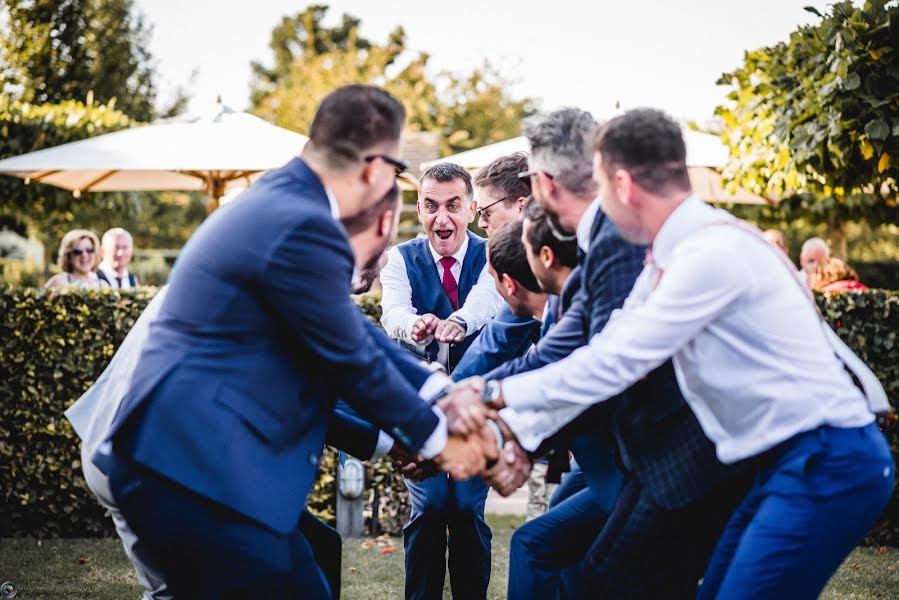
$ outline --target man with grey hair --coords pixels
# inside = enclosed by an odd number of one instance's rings
[[[101,242],[101,251],[103,260],[98,267],[97,274],[100,279],[106,281],[111,287],[121,289],[131,289],[138,285],[137,277],[129,272],[127,267],[131,260],[133,252],[133,239],[130,233],[123,228],[117,227],[104,232]]]
[[[818,265],[826,261],[830,256],[830,252],[829,248],[824,240],[818,237],[813,237],[806,240],[802,246],[799,259],[801,268],[798,275],[802,281],[807,283],[810,277],[815,271]]]

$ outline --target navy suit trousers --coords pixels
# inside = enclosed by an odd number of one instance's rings
[[[125,519],[158,565],[176,598],[224,599],[229,598],[275,598],[313,600],[329,600],[333,598],[328,581],[316,562],[312,548],[297,522],[297,528],[287,534],[280,534],[228,508],[208,500],[124,458],[108,456],[94,460],[109,477],[112,493]]]
[[[405,582],[405,597],[410,600],[438,600],[442,599],[447,560],[446,556],[447,546],[449,550],[448,564],[453,598],[475,600],[485,598],[490,576],[492,534],[484,519],[485,502],[489,489],[482,479],[474,478],[464,481],[451,481],[444,473],[418,482],[405,481],[412,504],[412,516],[403,531],[404,537],[406,577]]]

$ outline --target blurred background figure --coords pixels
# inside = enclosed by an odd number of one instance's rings
[[[129,289],[136,287],[138,283],[136,277],[127,270],[133,254],[133,238],[129,232],[121,228],[112,228],[103,235],[101,248],[102,260],[97,270],[98,277],[114,288]]]
[[[838,258],[832,257],[819,263],[809,278],[809,285],[814,290],[822,292],[840,292],[852,290],[868,291],[868,287],[858,281],[858,276],[854,269]]]
[[[67,232],[61,242],[58,254],[58,266],[63,272],[55,275],[46,282],[45,287],[50,288],[70,286],[74,286],[80,289],[98,289],[107,285],[97,277],[96,271],[99,261],[99,241],[96,235],[91,230],[77,229]]]
[[[819,263],[827,260],[830,256],[830,252],[829,248],[824,240],[818,237],[814,237],[804,241],[800,254],[800,270],[799,275],[800,279],[808,283],[811,276],[815,271]]]
[[[789,257],[789,249],[786,237],[780,230],[774,229],[769,229],[764,232],[764,237],[772,244],[779,248],[785,255]]]

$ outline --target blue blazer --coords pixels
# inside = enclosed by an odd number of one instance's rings
[[[452,372],[452,378],[456,381],[477,375],[482,375],[506,362],[522,355],[538,340],[542,323],[529,316],[525,317],[516,316],[505,303],[496,316],[487,323],[478,336],[470,345]]]
[[[194,234],[183,249],[171,275],[169,293],[162,306],[110,434],[115,453],[277,531],[287,533],[296,526],[316,474],[334,401],[341,396],[365,419],[388,431],[410,449],[418,451],[437,426],[438,419],[365,328],[349,294],[354,257],[343,228],[331,215],[329,201],[321,181],[301,159],[296,159],[263,177],[238,200],[215,212]]]

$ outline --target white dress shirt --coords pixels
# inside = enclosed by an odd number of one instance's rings
[[[103,260],[98,266],[98,270],[103,272],[107,279],[111,287],[117,287],[121,289],[131,289],[130,278],[130,272],[126,269],[122,275],[117,272],[107,260]],[[117,278],[121,278],[121,285],[118,285]]]
[[[621,393],[671,356],[679,385],[707,436],[715,443],[719,459],[728,464],[758,454],[802,432],[826,425],[849,428],[867,425],[874,419],[863,394],[855,387],[833,350],[819,315],[791,271],[765,240],[736,226],[737,220],[725,211],[709,207],[692,195],[671,214],[656,236],[652,249],[653,261],[643,270],[622,309],[615,311],[603,331],[565,359],[544,368],[503,380],[502,391],[514,424],[516,411],[543,410],[542,422],[529,421],[521,433],[529,449],[591,405]]]
[[[382,287],[382,313],[381,322],[388,334],[392,337],[423,348],[431,343],[432,337],[427,338],[421,343],[413,342],[411,335],[413,326],[420,316],[412,302],[412,291],[404,259],[397,246],[388,250],[388,260],[380,275]],[[469,292],[463,305],[451,315],[463,319],[467,326],[466,336],[478,331],[496,314],[503,304],[502,298],[496,290],[494,281],[486,265]],[[458,283],[469,242],[467,235],[460,249],[452,256],[457,260],[450,270],[453,276]],[[444,274],[444,268],[440,262],[442,257],[428,242],[428,246],[437,269],[438,278],[442,281]]]

